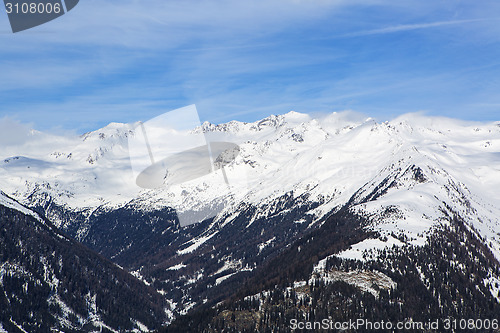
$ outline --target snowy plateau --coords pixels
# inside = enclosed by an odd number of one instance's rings
[[[114,123],[79,137],[67,137],[32,131],[21,144],[2,147],[0,154],[0,191],[0,204],[33,215],[35,210],[62,231],[119,264],[149,285],[153,285],[167,300],[167,322],[204,301],[204,296],[196,300],[193,286],[204,281],[208,288],[223,285],[239,274],[248,274],[258,267],[258,262],[247,261],[243,250],[217,247],[226,228],[236,239],[246,237],[248,229],[257,230],[252,243],[248,243],[256,257],[270,255],[272,249],[285,248],[308,231],[321,227],[328,217],[344,209],[369,221],[362,228],[378,236],[366,238],[333,255],[340,259],[375,260],[382,250],[406,246],[424,246],[433,232],[448,225],[452,216],[459,216],[468,230],[484,244],[498,261],[500,257],[500,122],[478,123],[408,113],[386,123],[348,113],[334,113],[315,117],[295,111],[249,123],[234,121],[217,125],[206,122],[192,132],[230,136],[237,139],[240,151],[234,160],[224,168],[229,184],[225,184],[221,169],[181,184],[153,189],[141,189],[136,184],[131,167],[127,143],[139,130],[137,124]],[[98,226],[93,218],[126,209],[152,218],[136,222],[150,224],[149,234],[164,235],[184,232],[167,225],[155,225],[155,213],[173,209],[178,213],[203,211],[208,207],[218,207],[216,216],[202,223],[204,218],[197,215],[182,236],[167,243],[169,257],[158,264],[166,275],[161,278],[147,272],[145,263],[122,258],[139,243],[131,233],[120,239],[122,243],[111,249],[102,247],[92,233]],[[377,296],[370,284],[358,281],[349,273],[337,271],[321,273],[324,263],[319,262],[310,273],[330,281],[343,280]],[[267,233],[264,221],[280,216],[290,223],[284,231],[275,226]],[[191,255],[202,253],[213,260],[213,269],[199,264],[190,266]],[[364,273],[368,280],[378,278],[386,289],[397,285],[382,273]],[[484,283],[489,286],[493,297],[498,297],[498,277],[493,272]],[[121,232],[119,227],[100,230],[108,235]],[[294,237],[284,237],[290,225],[296,227]],[[173,291],[181,283],[182,295],[176,295]]]

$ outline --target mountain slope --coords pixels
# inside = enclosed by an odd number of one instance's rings
[[[500,265],[491,252],[457,215],[447,217],[450,225],[434,230],[424,245],[416,246],[406,241],[404,246],[396,247],[379,252],[376,258],[360,260],[346,259],[338,256],[338,252],[361,239],[369,240],[378,235],[365,233],[360,229],[352,228],[360,218],[343,211],[328,219],[321,228],[305,236],[265,265],[249,280],[223,302],[211,307],[203,306],[188,314],[178,318],[160,332],[291,332],[310,327],[310,331],[328,331],[334,329],[345,332],[373,332],[373,323],[387,323],[378,330],[392,333],[398,323],[408,323],[409,327],[418,332],[438,332],[450,330],[457,332],[498,332],[498,314],[500,310]],[[355,324],[342,327],[334,325],[346,322]],[[457,318],[469,318],[461,321]]]
[[[0,201],[0,322],[3,328],[11,332],[49,332],[56,328],[65,332],[100,331],[121,331],[142,330],[146,327],[154,328],[164,320],[163,300],[157,293],[112,263],[56,230],[54,226],[2,194]]]

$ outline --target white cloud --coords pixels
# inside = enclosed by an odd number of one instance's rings
[[[490,21],[490,19],[472,19],[468,20],[458,20],[442,21],[426,23],[410,24],[404,24],[386,27],[377,29],[367,30],[349,33],[339,36],[342,37],[353,37],[373,35],[383,34],[394,33],[413,30],[426,29],[447,26],[481,22]]]
[[[30,125],[23,124],[15,120],[8,117],[0,118],[0,147],[6,148],[6,146],[14,146],[21,145],[27,142],[31,134]]]
[[[74,10],[54,21],[31,30],[11,36],[2,36],[25,44],[40,45],[47,43],[88,44],[108,46],[112,45],[129,48],[173,49],[192,39],[220,38],[229,36],[240,37],[257,33],[270,33],[281,30],[285,27],[327,15],[330,10],[349,3],[348,1],[333,1],[251,0],[244,1],[222,0],[208,0],[202,1],[186,0],[168,1],[156,0],[146,1],[123,0],[117,1],[88,0],[80,2]]]

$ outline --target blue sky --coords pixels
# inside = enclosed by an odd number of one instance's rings
[[[309,113],[354,110],[383,121],[408,112],[424,111],[428,114],[472,120],[500,121],[500,1],[488,1],[276,0],[142,0],[83,0],[69,13],[42,26],[12,35],[5,11],[0,14],[0,119],[22,122],[41,130],[70,130],[82,132],[99,128],[110,122],[130,122],[149,119],[164,112],[190,104],[196,104],[202,120],[218,123],[231,120],[254,121],[272,114],[281,114],[292,110]]]

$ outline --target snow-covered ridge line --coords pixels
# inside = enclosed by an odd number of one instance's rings
[[[27,215],[31,216],[35,218],[39,221],[43,223],[44,223],[43,219],[41,219],[39,215],[33,211],[20,204],[20,203],[15,200],[11,198],[2,191],[0,191],[0,205],[19,211],[24,214]]]
[[[13,149],[4,151],[0,161],[0,188],[27,206],[35,204],[49,208],[55,204],[77,211],[93,212],[97,207],[112,210],[130,204],[137,210],[151,211],[173,206],[180,212],[193,210],[198,211],[224,203],[225,207],[214,220],[222,227],[238,215],[238,206],[256,206],[255,217],[278,214],[285,209],[278,199],[301,200],[317,203],[317,207],[306,213],[315,221],[354,198],[352,209],[373,219],[373,227],[393,242],[398,243],[390,234],[405,233],[413,244],[423,243],[430,228],[442,218],[443,202],[459,213],[492,244],[495,255],[500,258],[500,148],[500,123],[465,122],[451,119],[409,114],[381,123],[369,118],[348,113],[334,113],[316,118],[295,112],[273,116],[251,123],[234,121],[217,125],[207,122],[192,131],[199,132],[230,133],[239,143],[240,151],[235,160],[224,169],[230,182],[231,191],[221,182],[222,176],[216,172],[176,186],[143,191],[137,187],[131,171],[126,139],[135,135],[133,125],[114,123],[76,139],[70,139],[33,132],[31,141]],[[215,229],[188,244],[179,254],[186,254],[202,246],[216,233]],[[360,244],[359,249],[381,244]]]

